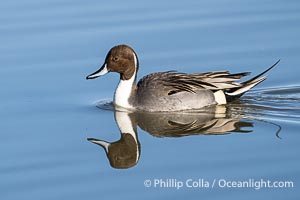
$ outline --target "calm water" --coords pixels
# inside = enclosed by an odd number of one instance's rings
[[[0,6],[0,76],[0,121],[0,199],[130,199],[140,197],[147,199],[185,198],[194,199],[299,199],[300,169],[299,143],[300,95],[299,69],[300,37],[300,1],[263,0],[249,1],[226,0],[222,1],[112,1],[49,1],[26,0],[22,1],[1,1]],[[91,81],[86,81],[85,77],[101,65],[108,50],[119,42],[129,44],[135,48],[140,60],[139,78],[151,72],[173,70],[188,72],[201,72],[226,69],[232,72],[252,71],[255,75],[281,58],[281,62],[269,75],[269,79],[243,97],[240,102],[206,112],[172,115],[149,115],[141,113],[130,114],[111,111],[110,103],[119,75],[113,74]],[[222,181],[261,181],[293,181],[294,188],[221,188]],[[138,143],[129,136],[121,135],[117,120],[120,115],[137,126]],[[88,137],[115,143],[115,154],[106,154],[103,148],[89,142]],[[175,188],[190,179],[196,182],[193,189],[186,186]],[[121,161],[112,164],[107,157]],[[128,169],[119,169],[122,165]]]

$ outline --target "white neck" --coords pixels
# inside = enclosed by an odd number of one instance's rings
[[[133,83],[134,85],[135,76],[135,72],[134,75],[128,80],[120,80],[119,84],[118,85],[114,95],[114,104],[121,107],[126,108],[132,109],[134,107],[130,104],[129,99],[132,91]]]
[[[121,107],[126,108],[133,109],[133,108],[132,104],[130,104],[129,100],[132,90],[133,85],[136,77],[137,65],[137,58],[135,54],[136,53],[133,53],[135,69],[135,71],[132,77],[128,80],[124,80],[120,79],[120,81],[115,92],[114,97],[114,104]]]

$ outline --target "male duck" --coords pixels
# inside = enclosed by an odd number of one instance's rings
[[[235,82],[240,79],[250,74],[249,72],[231,74],[227,71],[221,71],[202,73],[195,73],[189,74],[170,71],[153,73],[145,76],[136,84],[137,73],[139,66],[137,55],[133,49],[126,45],[119,45],[112,48],[108,53],[106,57],[105,62],[100,69],[85,78],[90,79],[96,78],[110,72],[116,72],[120,74],[120,81],[114,95],[114,105],[120,107],[132,110],[141,110],[153,112],[162,111],[175,111],[195,109],[199,109],[210,105],[225,104],[239,97],[252,88],[266,79],[263,75],[274,67],[280,60],[260,74],[244,82]]]

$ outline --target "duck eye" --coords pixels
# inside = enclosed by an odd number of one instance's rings
[[[119,58],[118,57],[114,57],[111,59],[115,62],[118,62]]]

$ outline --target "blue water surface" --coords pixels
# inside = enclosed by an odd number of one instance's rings
[[[0,6],[0,121],[0,198],[4,200],[27,199],[73,199],[184,199],[299,199],[300,169],[299,143],[300,95],[299,68],[300,36],[300,1],[263,0],[241,1],[236,0],[170,1],[114,1],[44,0],[25,0],[21,1],[1,1]],[[140,63],[139,78],[151,72],[174,70],[190,73],[223,70],[234,72],[250,71],[255,75],[280,59],[281,63],[269,73],[268,79],[242,98],[238,105],[229,106],[229,110],[251,126],[246,129],[251,131],[246,133],[229,131],[224,134],[195,134],[183,137],[150,134],[142,128],[138,128],[138,137],[140,144],[140,156],[136,166],[126,169],[112,168],[103,149],[86,139],[95,138],[111,142],[119,140],[121,136],[112,110],[99,109],[97,102],[104,100],[111,101],[119,78],[117,74],[110,74],[92,81],[86,81],[85,76],[97,70],[103,64],[106,54],[111,47],[118,44],[129,44],[136,50]],[[234,181],[288,181],[294,184],[289,187],[222,187],[216,183],[221,180]],[[184,187],[177,189],[176,184],[191,179],[196,182],[207,181],[210,187]]]

